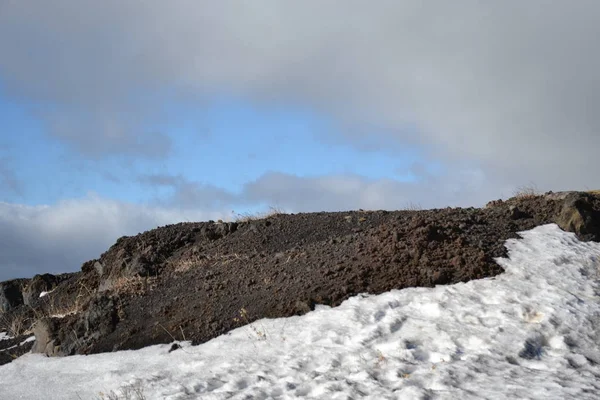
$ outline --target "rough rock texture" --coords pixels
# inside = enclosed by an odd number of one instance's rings
[[[0,283],[0,312],[8,312],[24,303],[22,289],[28,280],[24,279],[17,279]]]
[[[569,192],[557,195],[554,197],[563,198],[564,202],[561,210],[556,222],[563,230],[573,232],[583,239],[598,241],[600,240],[600,197],[589,193]]]
[[[40,319],[35,325],[33,332],[36,338],[35,342],[32,349],[32,352],[37,353],[43,353],[49,356],[66,355],[60,351],[60,344],[56,335],[60,330],[59,324],[57,320],[49,317]]]
[[[43,292],[50,292],[63,281],[73,275],[71,274],[63,274],[59,275],[45,274],[34,276],[24,287],[22,292],[23,296],[23,301],[25,305],[31,306],[39,302],[40,294]]]
[[[3,365],[9,363],[20,356],[29,352],[32,348],[34,344],[34,341],[28,341],[28,336],[20,336],[22,337],[13,338],[5,340],[0,340],[0,365]]]
[[[84,354],[125,349],[134,349],[153,344],[170,342],[175,338],[201,343],[240,325],[262,317],[280,317],[306,313],[317,304],[338,305],[349,297],[362,292],[379,293],[406,287],[447,284],[496,275],[502,271],[493,259],[505,255],[504,242],[521,231],[552,222],[579,235],[582,240],[600,240],[600,197],[589,193],[569,192],[492,201],[483,209],[444,209],[420,211],[364,211],[277,215],[265,219],[235,223],[185,223],[160,228],[132,237],[121,237],[101,258],[84,263],[81,272],[67,277],[33,307],[36,316],[41,315],[35,329],[37,341],[34,350],[50,355]]]

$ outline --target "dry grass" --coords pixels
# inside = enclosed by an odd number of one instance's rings
[[[2,312],[0,315],[0,332],[7,332],[9,336],[14,337],[19,337],[23,335],[31,333],[35,321],[28,317],[22,313],[8,313]]]
[[[513,193],[513,197],[517,198],[518,199],[523,199],[534,198],[540,196],[540,192],[535,184],[531,183],[531,184],[517,187],[515,191]]]
[[[194,268],[206,265],[208,259],[200,257],[193,257],[195,258],[184,260],[180,260],[176,263],[172,265],[174,271],[178,273],[182,273]]]
[[[270,206],[268,211],[263,212],[251,213],[237,213],[234,211],[232,211],[234,221],[238,223],[242,222],[246,222],[264,219],[283,214],[285,214],[284,210],[278,207]]]
[[[138,296],[144,295],[147,292],[156,288],[157,284],[157,277],[145,277],[137,276],[131,277],[121,276],[121,277],[111,280],[110,289],[117,293]]]
[[[408,211],[421,211],[423,210],[422,206],[419,203],[409,202],[403,208],[403,210]]]
[[[245,308],[241,308],[239,312],[239,317],[234,318],[234,322],[243,323],[248,326],[252,331],[255,336],[255,338],[262,341],[267,339],[267,334],[266,330],[263,325],[261,330],[255,326],[250,324],[250,321],[248,317],[248,313]],[[252,337],[249,338],[252,339]]]
[[[387,363],[387,359],[381,351],[382,350],[377,349],[376,352],[377,359],[376,362],[376,367],[379,368],[384,364]]]
[[[100,393],[97,399],[100,400],[146,400],[146,398],[142,384],[138,382],[139,383],[130,384],[122,387],[118,392],[112,391],[108,393]]]
[[[250,258],[245,255],[241,255],[237,253],[225,254],[208,255],[202,254],[191,256],[188,260],[179,261],[175,264],[173,264],[174,271],[179,273],[188,271],[192,268],[209,266],[213,267],[220,266],[224,266],[238,260],[247,260]]]
[[[6,331],[11,337],[18,337],[24,335],[31,334],[35,325],[40,319],[47,318],[64,318],[70,315],[74,315],[81,312],[86,298],[85,294],[87,290],[84,285],[81,284],[77,295],[73,302],[60,300],[58,296],[52,291],[42,297],[43,303],[38,307],[29,307],[29,312],[0,312],[0,331]]]
[[[61,301],[52,291],[42,298],[45,302],[42,313],[35,311],[37,319],[40,319],[44,317],[57,318],[63,318],[70,315],[74,315],[79,313],[82,311],[85,299],[90,297],[91,293],[85,285],[81,284],[74,302],[69,302]]]

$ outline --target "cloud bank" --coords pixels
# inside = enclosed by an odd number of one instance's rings
[[[170,194],[155,201],[163,207],[181,207],[185,209],[195,209],[221,211],[234,209],[240,210],[259,205],[281,208],[288,212],[308,212],[354,210],[360,208],[368,210],[392,210],[403,209],[407,207],[436,208],[451,206],[459,207],[482,206],[499,192],[506,198],[514,194],[509,184],[485,191],[483,171],[463,168],[460,173],[449,176],[424,176],[416,182],[406,182],[390,179],[372,179],[353,174],[312,176],[304,176],[275,172],[266,173],[254,181],[246,183],[239,192],[233,192],[217,187],[188,180],[181,176],[159,175],[143,175],[138,180],[150,186],[170,187]]]
[[[0,74],[8,91],[21,97],[56,104],[55,109],[41,112],[53,135],[88,152],[137,151],[143,155],[163,156],[167,139],[146,129],[159,110],[156,99],[168,92],[208,98],[226,93],[252,101],[300,104],[332,117],[345,133],[343,140],[364,144],[366,135],[380,134],[388,140],[419,144],[431,155],[446,160],[469,159],[488,171],[498,171],[515,182],[524,179],[552,189],[600,184],[595,170],[600,166],[599,149],[600,57],[595,42],[600,33],[600,3],[588,0],[574,2],[518,1],[488,2],[470,1],[382,1],[375,4],[358,1],[306,1],[293,3],[268,0],[259,4],[236,1],[103,1],[59,0],[49,3],[26,0],[3,3],[0,7]]]
[[[28,206],[0,203],[0,271],[0,281],[20,277],[30,277],[37,273],[59,273],[77,271],[83,262],[98,257],[123,235],[133,235],[158,226],[179,222],[204,220],[221,218],[221,214],[216,213],[162,208],[153,206],[143,206],[113,201],[91,195],[85,198],[69,200],[52,206]]]

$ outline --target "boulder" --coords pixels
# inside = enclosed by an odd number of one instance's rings
[[[59,330],[58,321],[54,318],[44,318],[37,321],[34,327],[33,331],[36,340],[32,348],[32,353],[40,353],[49,356],[59,356],[63,355],[60,350],[59,342],[57,336],[57,331]]]
[[[7,312],[23,304],[23,294],[22,290],[23,286],[27,283],[27,279],[15,279],[17,280],[6,281],[0,283],[0,312]]]
[[[61,318],[51,317],[45,317],[38,320],[33,328],[33,332],[35,336],[35,341],[31,351],[34,353],[40,353],[50,357],[61,357],[75,354],[82,344],[79,317],[74,315]]]
[[[57,276],[50,274],[43,274],[34,276],[25,287],[22,293],[24,305],[32,305],[39,299],[41,292],[48,292],[52,290],[61,281]]]
[[[564,194],[559,194],[563,201],[562,207],[556,218],[556,223],[563,230],[575,233],[583,240],[589,240],[600,241],[600,198],[592,193],[580,192],[565,192]]]
[[[86,310],[83,314],[81,319],[85,333],[85,337],[96,340],[114,331],[117,323],[119,322],[119,314],[118,312],[119,306],[117,298],[101,295],[93,299]]]
[[[532,217],[529,214],[521,210],[519,207],[515,205],[511,205],[510,207],[509,205],[510,218],[513,220],[517,220]]]

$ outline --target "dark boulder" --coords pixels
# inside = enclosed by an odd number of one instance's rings
[[[32,353],[41,353],[50,356],[58,356],[65,355],[60,349],[60,344],[57,334],[60,328],[60,321],[56,318],[44,318],[39,320],[38,320],[34,327],[33,331],[36,339],[32,349]]]
[[[562,199],[563,203],[562,207],[556,218],[556,222],[563,230],[575,233],[581,240],[589,240],[600,241],[600,198],[592,193],[580,192],[562,192],[549,195],[556,199]]]
[[[40,275],[35,275],[24,288],[22,293],[23,297],[23,301],[25,305],[32,305],[39,299],[42,292],[48,292],[52,290],[60,282],[60,278],[54,275],[50,274],[44,274]]]
[[[56,357],[74,355],[83,343],[81,326],[78,315],[68,315],[60,318],[54,317],[47,317],[39,319],[36,323],[33,330],[35,337],[35,342],[32,348],[32,353],[40,353],[50,357]]]
[[[23,287],[29,281],[25,279],[17,279],[3,282],[0,282],[0,312],[7,312],[23,304],[24,303],[23,296]]]

